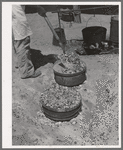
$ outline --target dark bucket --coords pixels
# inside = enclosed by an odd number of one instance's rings
[[[94,26],[90,27],[87,27],[82,30],[83,39],[85,43],[89,46],[92,44],[98,43],[99,44],[103,41],[105,41],[106,37],[106,33],[107,29],[103,27],[99,26]]]
[[[60,39],[62,43],[62,44],[66,44],[66,42],[65,33],[63,28],[56,28],[54,29]],[[53,45],[58,46],[59,46],[59,42],[55,37],[54,35],[53,38]]]
[[[113,45],[117,45],[119,42],[119,32],[118,34],[119,30],[118,32],[119,28],[119,20],[117,15],[112,17],[111,18],[110,32],[110,41],[112,41]]]

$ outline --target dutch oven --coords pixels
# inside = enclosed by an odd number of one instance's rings
[[[40,102],[41,107],[43,108],[43,112],[47,118],[48,118],[55,121],[68,121],[72,119],[78,115],[81,110],[81,104],[82,106],[81,102],[79,103],[74,107],[65,111],[60,112],[56,110],[54,110],[54,109],[49,107],[44,104],[41,104]]]
[[[61,73],[60,71],[56,71],[56,69],[54,69],[57,64],[58,66],[61,62],[58,60],[59,61],[55,61],[57,62],[55,63],[53,68],[54,72],[54,78],[57,83],[61,85],[69,87],[76,86],[77,86],[83,83],[86,79],[86,68],[79,72],[70,74]]]
[[[68,121],[77,116],[81,110],[82,102],[82,97],[80,93],[76,88],[77,87],[68,87],[62,86],[58,84],[55,82],[53,82],[48,89],[47,89],[41,94],[40,101],[40,105],[42,109],[45,116],[52,120],[57,121]]]
[[[68,22],[70,22],[74,21],[74,16],[72,12],[62,12],[61,15],[61,20]]]

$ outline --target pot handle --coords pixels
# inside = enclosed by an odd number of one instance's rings
[[[89,21],[90,20],[93,18],[99,22],[101,27],[102,27],[102,25],[98,18],[96,17],[94,16],[96,15],[92,16],[88,19],[88,20],[86,24],[86,28]]]

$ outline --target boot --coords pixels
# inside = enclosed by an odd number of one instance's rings
[[[18,61],[18,65],[20,73],[22,79],[30,78],[34,78],[42,74],[41,73],[40,71],[35,71],[34,67],[31,60],[30,53],[30,37],[26,37],[25,39],[19,40],[15,40],[14,42],[14,46],[16,53]]]

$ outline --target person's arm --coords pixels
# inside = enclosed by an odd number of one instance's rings
[[[26,8],[24,10],[26,15],[27,14],[37,13],[37,5],[21,5]]]
[[[41,6],[46,12],[50,12],[58,10],[57,9],[58,5],[22,5],[22,7],[23,7],[26,14],[37,13],[37,7]],[[25,7],[25,8],[24,9],[24,7]]]

